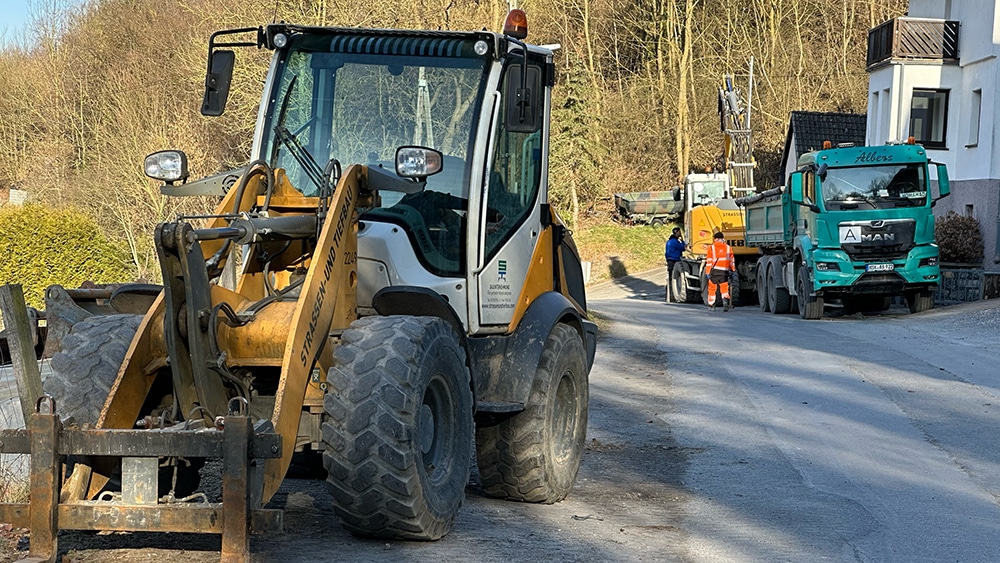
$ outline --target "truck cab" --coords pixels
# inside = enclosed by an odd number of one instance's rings
[[[930,309],[940,276],[932,210],[935,201],[949,194],[948,174],[944,165],[936,165],[939,196],[933,197],[929,163],[925,150],[920,145],[890,145],[820,150],[803,155],[789,181],[791,205],[787,216],[789,231],[785,234],[798,269],[786,273],[787,285],[801,304],[837,300],[849,308],[860,308],[886,304],[891,296],[904,295],[912,312]]]

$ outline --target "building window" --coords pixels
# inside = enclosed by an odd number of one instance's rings
[[[910,136],[914,137],[916,142],[928,148],[946,149],[946,137],[948,98],[948,90],[915,90],[913,92],[910,111]]]
[[[890,132],[890,118],[892,111],[890,93],[890,89],[883,89],[880,97],[882,106],[879,112],[880,116],[879,135],[876,139],[875,145],[885,144],[893,136]]]
[[[971,147],[978,145],[980,126],[982,91],[978,89],[972,91],[970,108],[969,134],[966,146]]]
[[[879,116],[879,110],[881,109],[879,105],[879,92],[875,91],[870,93],[871,98],[869,102],[869,115],[867,121],[868,130],[867,132],[867,144],[872,145],[882,144],[878,140],[878,127],[880,123]]]

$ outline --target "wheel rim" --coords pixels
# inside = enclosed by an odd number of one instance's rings
[[[452,397],[451,388],[442,374],[436,374],[428,383],[418,415],[416,436],[424,473],[430,482],[435,485],[443,483],[450,473],[455,445],[455,418],[456,410]]]
[[[554,459],[556,463],[565,463],[573,455],[577,425],[578,400],[576,384],[571,372],[567,371],[560,378],[556,392],[551,428]]]

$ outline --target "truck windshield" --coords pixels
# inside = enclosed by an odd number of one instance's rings
[[[904,164],[900,165],[868,166],[844,168],[829,168],[821,182],[820,187],[825,207],[829,211],[866,209],[887,209],[903,207],[918,207],[927,205],[929,201],[923,164]]]
[[[365,36],[347,33],[296,35],[276,67],[275,88],[269,102],[260,156],[275,168],[284,168],[292,184],[307,197],[320,194],[324,168],[335,158],[345,168],[357,163],[394,169],[395,150],[400,146],[417,145],[436,149],[444,154],[442,173],[429,177],[423,194],[382,193],[382,218],[401,224],[407,231],[419,256],[431,270],[443,275],[461,272],[459,251],[464,248],[464,222],[470,186],[470,156],[483,96],[484,77],[490,58],[474,53],[475,38],[432,36]]]

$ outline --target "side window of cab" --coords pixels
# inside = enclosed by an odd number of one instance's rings
[[[542,164],[542,131],[540,126],[537,131],[519,131],[517,127],[508,126],[509,117],[501,111],[501,118],[496,121],[487,190],[486,259],[497,253],[535,206],[541,182]],[[500,92],[508,93],[515,89],[509,81],[522,82],[523,73],[528,76],[528,82],[536,91],[536,95],[542,95],[542,59],[536,61],[534,56],[529,56],[527,73],[524,73],[520,57],[512,57],[513,61],[506,66]],[[505,99],[504,104],[512,103],[510,99]]]

